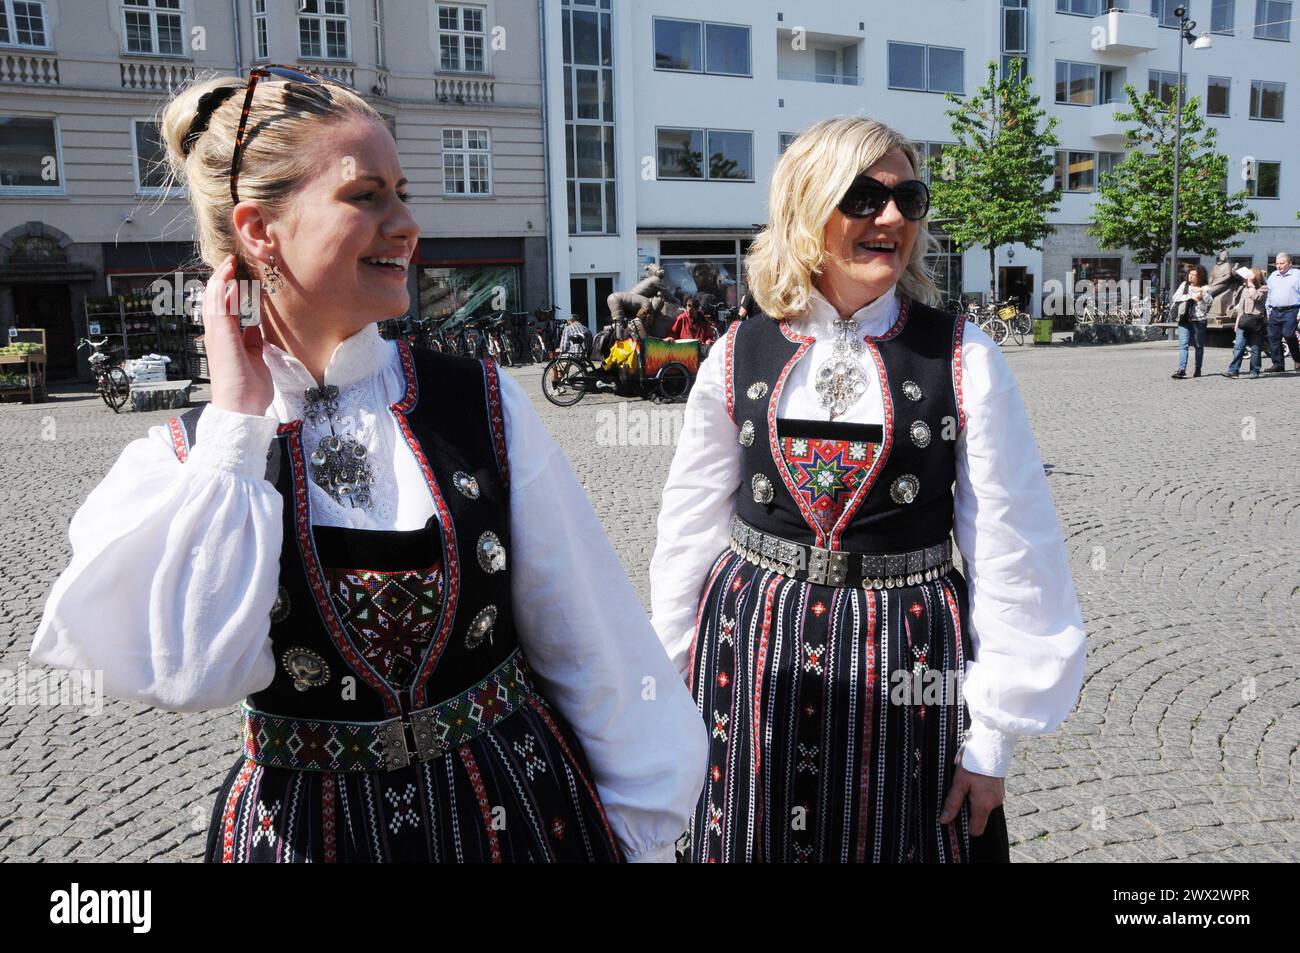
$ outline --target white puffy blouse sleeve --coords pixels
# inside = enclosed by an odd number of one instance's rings
[[[32,661],[52,667],[102,671],[106,695],[180,712],[224,708],[269,685],[274,675],[269,614],[276,598],[282,537],[282,498],[265,477],[266,453],[277,426],[275,418],[239,414],[209,405],[199,417],[195,443],[183,464],[174,451],[168,427],[156,426],[126,447],[110,471],[75,514],[69,528],[73,557],[51,590],[30,653]]]
[[[961,748],[961,765],[975,774],[1006,777],[1017,736],[1050,732],[1062,722],[1077,701],[1084,673],[1086,641],[1080,610],[1055,507],[1018,384],[1001,351],[984,332],[968,322],[963,347],[963,403],[967,420],[958,437],[954,538],[962,556],[970,600],[970,628],[977,659],[966,664],[963,692],[972,720],[970,735]]]
[[[664,488],[658,523],[658,538],[650,569],[652,619],[655,628],[679,675],[685,676],[695,636],[699,599],[711,565],[730,544],[729,524],[742,474],[742,449],[738,440],[739,430],[727,407],[725,391],[726,355],[734,343],[736,323],[732,331],[719,341],[702,364],[687,402],[680,438]]]
[[[674,861],[674,843],[686,829],[704,783],[707,762],[707,735],[703,721],[664,652],[613,547],[582,486],[518,383],[505,374],[500,376],[510,473],[512,595],[518,635],[541,690],[572,726],[580,740],[609,821],[627,861]]]

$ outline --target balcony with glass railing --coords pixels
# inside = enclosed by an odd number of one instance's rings
[[[777,78],[783,80],[831,85],[861,86],[863,82],[859,65],[863,43],[861,37],[787,29],[776,30],[777,52]]]

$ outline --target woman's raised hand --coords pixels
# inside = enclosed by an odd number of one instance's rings
[[[211,402],[222,409],[257,416],[263,415],[271,403],[275,391],[270,371],[263,359],[263,336],[259,324],[240,330],[238,285],[235,281],[235,256],[226,258],[213,273],[206,286],[203,307],[204,342],[212,391]]]

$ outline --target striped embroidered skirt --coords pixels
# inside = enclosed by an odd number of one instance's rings
[[[691,666],[691,690],[710,731],[708,777],[689,830],[692,862],[961,862],[1008,859],[1007,831],[1001,806],[990,815],[983,836],[971,836],[969,801],[950,825],[937,822],[955,771],[953,760],[970,716],[960,698],[959,679],[971,651],[965,578],[954,569],[930,582],[900,588],[874,590],[815,585],[763,569],[728,549],[716,560],[703,593]]]
[[[622,859],[591,780],[591,773],[571,730],[539,696],[533,695],[518,710],[481,735],[437,758],[389,771],[326,772],[267,766],[241,756],[231,769],[218,794],[209,830],[205,860],[209,862],[610,862]]]

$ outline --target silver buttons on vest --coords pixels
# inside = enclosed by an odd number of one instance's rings
[[[292,678],[294,688],[302,693],[310,688],[327,684],[330,679],[330,669],[324,659],[317,653],[304,647],[291,647],[284,652],[281,659],[284,668]]]
[[[894,480],[890,488],[890,496],[896,503],[909,504],[914,500],[919,492],[919,480],[914,474],[903,474]]]
[[[282,586],[278,586],[277,596],[270,613],[270,619],[273,624],[283,622],[288,616],[290,612],[290,602],[287,590]]]
[[[765,505],[771,503],[774,497],[774,489],[771,480],[766,476],[762,474],[756,474],[752,477],[751,484],[753,498],[756,503]]]
[[[496,534],[490,531],[485,531],[479,538],[477,544],[477,557],[481,568],[487,573],[491,574],[502,571],[506,568],[507,556],[505,548]]]
[[[755,441],[756,431],[755,426],[752,420],[745,420],[741,427],[739,435],[739,443],[746,447],[751,447]]]
[[[912,440],[915,445],[920,448],[924,448],[929,445],[931,438],[931,430],[924,421],[918,420],[911,424],[909,431]]]
[[[471,622],[466,633],[465,642],[466,647],[472,650],[478,647],[484,641],[490,639],[493,628],[498,615],[498,611],[495,605],[489,605],[478,613]]]
[[[768,385],[763,381],[756,381],[748,387],[746,392],[748,397],[753,400],[759,400],[766,396],[768,389]]]
[[[904,394],[907,398],[915,402],[921,400],[923,395],[920,386],[914,381],[908,380],[903,382],[901,386]]]
[[[463,471],[456,471],[453,476],[453,483],[456,489],[463,495],[470,499],[478,499],[480,495],[480,490],[479,485],[476,479]]]

